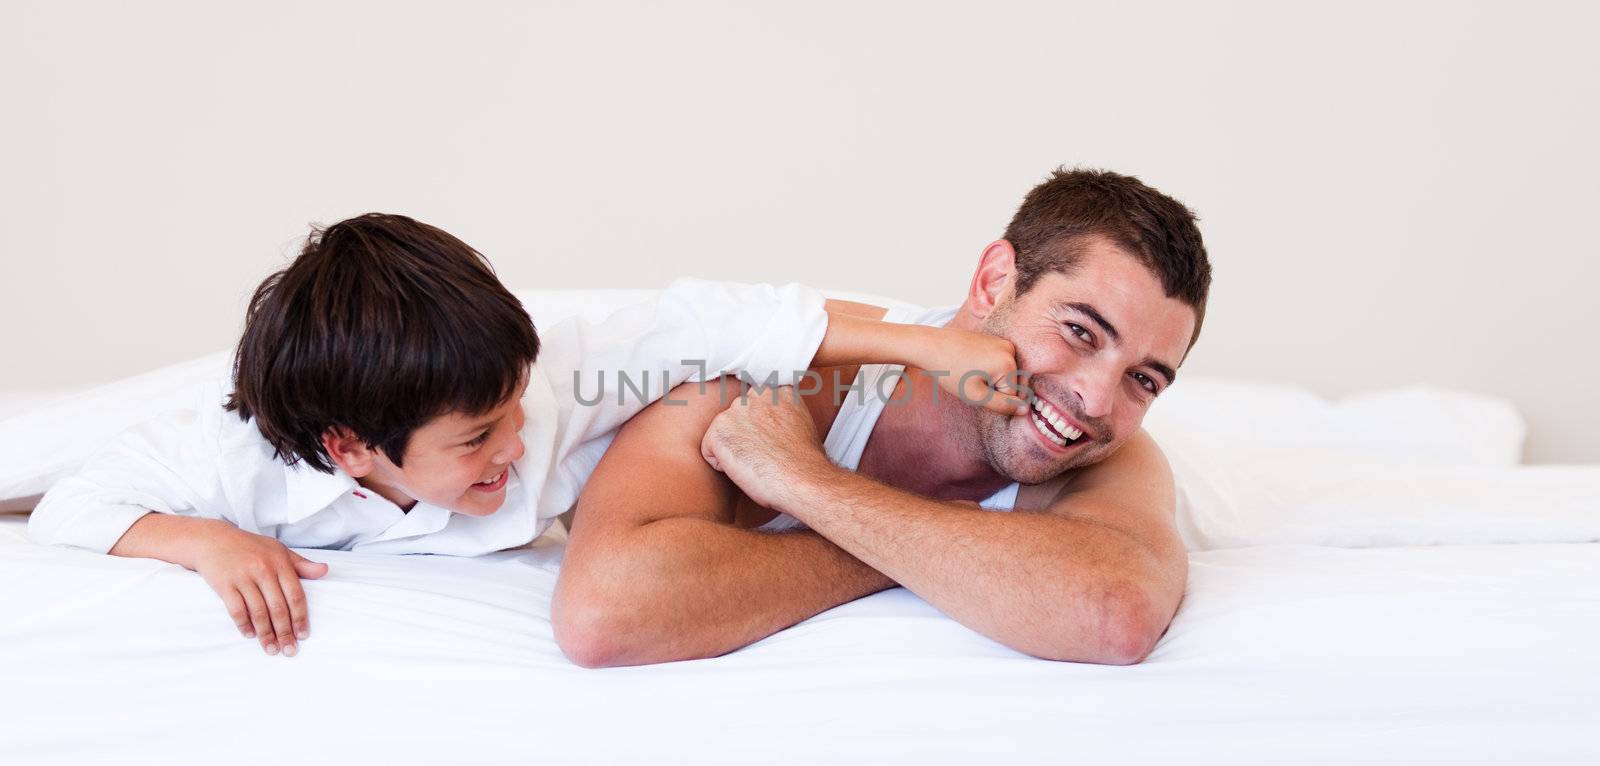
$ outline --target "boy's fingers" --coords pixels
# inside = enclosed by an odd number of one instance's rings
[[[317,579],[327,574],[329,568],[327,564],[308,560],[296,554],[291,553],[293,566],[298,577],[308,579]]]
[[[264,579],[260,584],[261,593],[265,599],[276,637],[277,646],[281,649],[284,655],[292,657],[297,652],[293,624],[288,605],[279,580],[275,578]]]
[[[1027,407],[1027,402],[1014,394],[1002,381],[989,382],[975,376],[967,381],[963,389],[963,397],[968,404],[1008,415],[1021,414]]]
[[[238,589],[246,603],[256,636],[265,652],[270,655],[276,654],[278,650],[275,635],[266,603],[255,583],[245,583]]]
[[[1028,403],[1024,400],[1008,394],[995,393],[985,404],[986,408],[1005,415],[1013,415],[1024,414],[1029,408]]]
[[[1027,396],[1028,391],[1026,386],[1027,374],[1015,370],[1011,370],[995,378],[994,387],[1000,404],[995,408],[1007,414],[1026,414],[1031,407]]]
[[[986,406],[992,399],[994,395],[989,384],[978,376],[974,376],[967,379],[962,388],[962,393],[967,404],[981,407]]]
[[[249,614],[244,601],[236,588],[226,588],[226,593],[218,592],[223,601],[228,613],[243,637],[252,638],[256,635],[253,629]]]
[[[309,623],[307,603],[304,591],[297,577],[285,576],[279,579],[287,601],[296,639],[301,640],[308,638],[309,632]]]

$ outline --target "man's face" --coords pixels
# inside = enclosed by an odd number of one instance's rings
[[[1194,328],[1195,312],[1187,304],[1166,296],[1157,278],[1144,266],[1106,239],[1094,238],[1070,275],[1054,271],[1042,276],[1020,297],[1010,285],[982,328],[1014,343],[1020,368],[1030,372],[1035,401],[1029,414],[1010,417],[985,410],[977,411],[979,443],[991,467],[1005,477],[1027,484],[1041,483],[1068,470],[1095,463],[1110,456],[1137,431],[1150,404],[1169,385],[1186,352]]]
[[[419,500],[469,516],[486,516],[498,510],[505,500],[510,464],[521,457],[525,449],[520,435],[525,419],[520,390],[489,412],[475,417],[455,412],[436,417],[413,433],[401,466],[397,466],[379,450],[375,450],[373,470],[359,482],[407,509],[413,501]]]

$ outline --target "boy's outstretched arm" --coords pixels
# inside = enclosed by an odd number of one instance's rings
[[[982,333],[882,322],[882,307],[825,299],[819,291],[802,285],[745,284],[685,278],[675,281],[652,300],[622,308],[598,323],[575,317],[540,330],[543,342],[538,363],[565,413],[566,432],[579,440],[610,434],[666,391],[684,382],[705,382],[731,374],[774,385],[793,384],[808,368],[894,362],[933,371],[952,371],[939,381],[946,390],[993,409],[1015,412],[1021,401],[995,393],[982,377],[961,378],[967,370],[983,370],[992,382],[1015,369],[1014,351],[1008,341]]]
[[[881,321],[882,309],[857,303],[827,300],[828,329],[810,366],[835,367],[877,363],[892,363],[920,369],[933,376],[946,394],[960,397],[969,403],[1007,414],[1018,413],[1028,405],[1021,394],[1013,343],[999,336],[960,329]]]
[[[239,528],[242,524],[256,529],[253,518],[243,520],[229,502],[223,479],[224,419],[235,418],[208,395],[202,395],[195,410],[170,412],[125,431],[93,457],[78,472],[52,486],[29,517],[29,538],[40,544],[70,546],[118,556],[159,559],[197,571],[220,596],[243,635],[258,638],[265,652],[297,654],[298,635],[310,631],[298,577],[286,578],[286,572],[312,578],[324,575],[327,566],[304,560],[277,541]]]

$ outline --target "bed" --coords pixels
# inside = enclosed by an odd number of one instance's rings
[[[1331,403],[1299,389],[1225,381],[1186,381],[1148,422],[1172,460],[1183,491],[1179,519],[1191,551],[1189,588],[1176,619],[1147,662],[1126,668],[1029,659],[968,630],[901,588],[846,604],[725,657],[650,667],[584,670],[564,660],[553,640],[547,610],[564,548],[559,529],[527,548],[474,559],[304,551],[331,566],[329,577],[307,583],[313,632],[296,658],[268,657],[237,633],[203,581],[177,566],[30,545],[20,513],[0,514],[0,763],[273,763],[706,762],[1537,763],[1600,763],[1600,661],[1592,647],[1600,610],[1600,466],[1518,466],[1521,422],[1505,402],[1416,387]],[[48,459],[17,444],[34,433],[58,454],[82,446],[39,430],[90,400],[99,408],[129,400],[101,390],[0,420],[0,468]],[[159,404],[162,382],[150,378],[121,387],[147,406]],[[216,362],[200,360],[185,375],[216,373]],[[558,302],[533,296],[535,316]]]

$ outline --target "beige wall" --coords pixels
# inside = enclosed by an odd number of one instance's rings
[[[408,10],[395,3],[6,3],[0,10],[0,77],[5,78],[0,171],[0,388],[64,386],[102,382],[231,344],[250,287],[290,253],[307,224],[371,210],[406,212],[447,228],[488,253],[513,287],[658,286],[681,274],[810,282],[942,303],[958,299],[981,247],[998,235],[1022,194],[1056,163],[1089,164],[1135,173],[1196,207],[1214,257],[1216,283],[1207,330],[1188,367],[1196,372],[1308,384],[1329,395],[1422,381],[1511,397],[1530,417],[1532,461],[1600,461],[1596,288],[1600,286],[1594,218],[1600,206],[1600,55],[1592,39],[1600,13],[1585,3],[1093,3],[448,4],[452,10]]]

